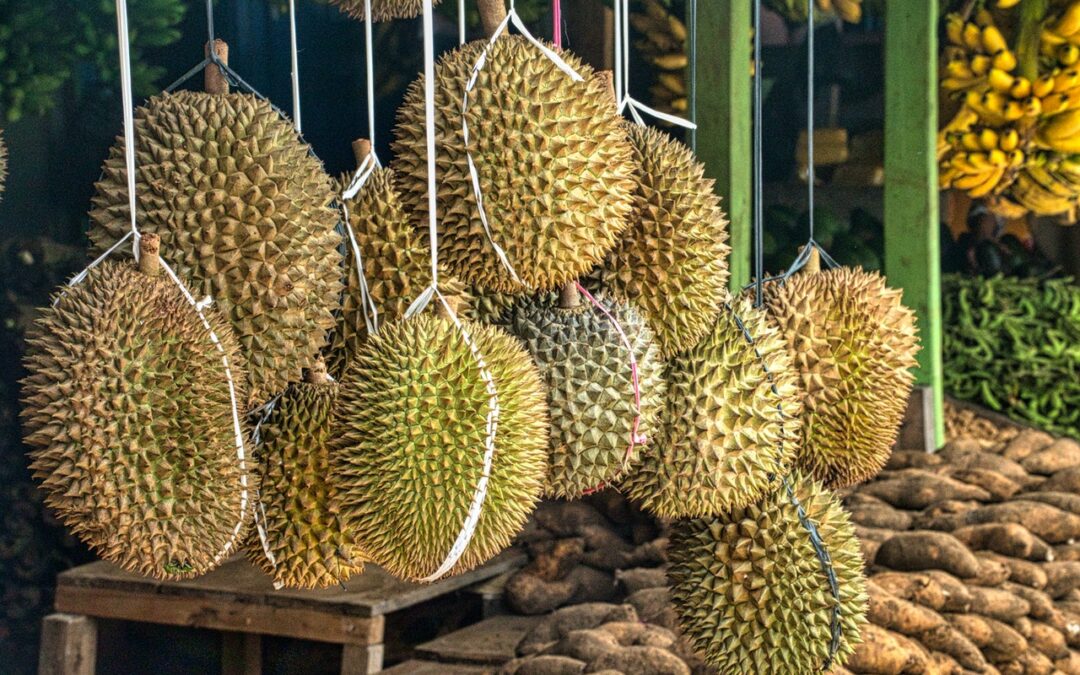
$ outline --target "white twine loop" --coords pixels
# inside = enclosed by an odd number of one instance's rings
[[[433,573],[421,580],[425,582],[434,582],[449,573],[458,562],[474,536],[487,494],[496,441],[500,410],[497,389],[492,375],[483,356],[472,337],[458,318],[451,305],[438,289],[438,246],[435,168],[434,45],[432,0],[423,0],[425,109],[428,197],[428,224],[431,259],[432,284],[411,304],[404,317],[411,318],[424,309],[433,297],[438,297],[447,315],[461,334],[478,368],[488,396],[488,404],[482,473],[478,481],[465,520],[446,557]]]
[[[261,486],[256,486],[256,508],[254,514],[254,520],[259,540],[265,556],[270,564],[272,569],[276,572],[277,565],[276,558],[271,549],[265,524],[267,519],[261,496]],[[268,421],[283,394],[278,394],[263,406],[261,414],[252,431],[252,444],[256,449],[262,444],[261,429],[264,423]],[[279,590],[283,585],[275,579],[273,583],[275,590]]]
[[[616,94],[618,104],[617,108],[619,113],[629,112],[634,122],[640,126],[646,126],[640,113],[644,113],[660,120],[691,130],[696,130],[697,125],[693,122],[677,116],[659,111],[633,98],[630,92],[630,52],[629,7],[628,0],[614,0],[615,23],[615,56],[614,74]]]
[[[295,0],[289,0],[288,8],[290,24],[290,36],[291,78],[293,105],[293,120],[296,131],[302,134],[302,126],[301,103],[298,56],[298,44]]]
[[[583,81],[583,77],[560,57],[558,53],[544,45],[531,34],[518,15],[512,1],[507,15],[492,34],[473,67],[464,91],[461,110],[463,139],[470,179],[478,213],[487,238],[500,262],[517,284],[522,285],[521,281],[502,247],[495,242],[488,220],[478,173],[469,147],[470,135],[467,117],[470,95],[476,84],[480,72],[486,64],[491,47],[512,23],[524,37],[541,51],[543,55],[574,81]]]

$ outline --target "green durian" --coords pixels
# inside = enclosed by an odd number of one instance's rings
[[[623,486],[628,496],[659,517],[676,518],[711,516],[745,506],[759,499],[767,490],[773,475],[783,473],[795,450],[801,406],[791,360],[780,332],[769,322],[766,314],[744,298],[737,301],[731,310],[722,311],[711,331],[694,349],[671,358],[666,371],[667,399],[658,436],[639,456]]]
[[[706,335],[714,324],[727,293],[729,275],[727,257],[729,253],[727,223],[713,190],[714,180],[704,178],[704,168],[688,147],[670,137],[669,133],[650,127],[627,125],[635,160],[641,167],[633,202],[632,224],[604,262],[601,269],[603,281],[615,292],[626,296],[641,310],[653,331],[665,357],[691,349]]]
[[[501,36],[490,49],[468,100],[469,147],[483,191],[483,201],[493,240],[501,247],[522,283],[518,284],[503,266],[485,232],[473,190],[462,131],[462,103],[470,73],[489,41],[474,41],[444,55],[435,67],[435,108],[438,215],[441,260],[461,281],[490,292],[511,293],[554,289],[585,274],[609,252],[628,225],[636,174],[631,149],[606,81],[567,50],[560,54],[585,80],[576,82],[521,36]],[[397,171],[406,210],[421,219],[427,212],[427,175],[423,78],[411,84],[398,115],[393,146]]]
[[[548,497],[575,498],[621,478],[628,467],[630,442],[635,433],[648,438],[656,432],[656,421],[664,400],[663,362],[642,317],[630,306],[601,296],[597,299],[616,318],[631,344],[637,367],[640,406],[635,401],[631,354],[609,317],[572,289],[561,302],[557,293],[520,299],[509,311],[505,326],[514,335],[520,338],[536,363],[547,388],[551,418],[550,467],[544,491]],[[640,439],[635,452],[642,452]]]
[[[460,329],[451,321],[428,313],[412,319],[385,325],[365,343],[343,376],[335,418],[335,468],[343,509],[360,548],[370,560],[402,579],[422,580],[436,572],[449,553],[464,524],[483,472],[491,399],[482,372]],[[463,321],[497,389],[497,426],[488,488],[475,533],[450,573],[466,572],[500,552],[524,525],[542,491],[547,468],[548,412],[543,384],[538,371],[519,342],[498,328]]]
[[[319,362],[306,376],[304,382],[291,384],[282,394],[259,429],[260,442],[257,448],[258,492],[255,517],[258,528],[245,547],[247,555],[280,586],[291,588],[322,588],[340,583],[363,571],[363,556],[354,543],[340,508],[337,486],[332,477],[332,454],[331,417],[340,386],[328,377],[323,363]]]
[[[779,478],[771,485],[771,492],[753,504],[707,518],[680,521],[674,525],[670,538],[668,575],[672,600],[682,631],[702,658],[721,673],[766,673],[802,675],[821,671],[829,658],[833,609],[837,603],[809,535]],[[866,622],[867,596],[862,553],[851,522],[836,496],[811,479],[795,473],[789,480],[794,494],[817,529],[830,559],[838,582],[840,642],[832,666],[842,665],[860,641],[860,629]]]
[[[198,297],[211,296],[231,322],[250,365],[251,396],[263,401],[300,377],[300,365],[317,358],[335,321],[333,313],[341,299],[342,262],[332,182],[291,125],[266,102],[245,94],[217,94],[183,91],[154,97],[135,112],[138,224],[142,232],[160,234],[168,263]],[[89,235],[94,253],[100,253],[128,232],[130,227],[123,142],[113,146],[94,196]]]
[[[912,372],[919,347],[914,312],[902,304],[902,290],[888,288],[881,274],[843,267],[819,272],[803,271],[784,282],[767,286],[766,306],[783,331],[801,386],[803,402],[802,440],[796,457],[799,466],[832,488],[859,483],[877,474],[888,460],[907,406],[914,379]]]
[[[161,579],[184,579],[207,573],[238,548],[251,516],[249,483],[250,457],[238,458],[232,399],[222,356],[227,356],[238,400],[242,402],[245,384],[242,352],[229,326],[212,306],[204,311],[218,339],[217,343],[177,286],[156,267],[157,242],[152,235],[142,237],[141,271],[133,263],[106,261],[91,270],[81,284],[65,288],[54,305],[46,308],[28,334],[22,417],[33,473],[46,495],[45,501],[61,522],[100,556],[129,571]]]

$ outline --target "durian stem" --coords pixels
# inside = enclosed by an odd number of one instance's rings
[[[807,262],[803,268],[804,272],[808,274],[818,274],[821,270],[821,261],[820,252],[816,246],[811,249]]]
[[[352,148],[356,162],[358,167],[363,164],[367,157],[371,154],[372,148],[370,140],[365,138],[360,138],[352,142]]]
[[[327,384],[332,381],[329,375],[326,363],[322,358],[318,358],[304,373],[304,381],[309,384]]]
[[[161,273],[160,254],[160,239],[159,235],[153,234],[144,234],[140,236],[139,245],[139,260],[138,267],[141,273],[147,276],[156,276]]]
[[[207,94],[222,95],[230,93],[228,80],[218,65],[214,63],[208,63],[204,70],[204,88]],[[220,39],[215,39],[213,45],[214,52],[223,64],[228,65],[229,53],[228,43]],[[208,42],[204,48],[204,55],[209,58],[211,46]]]
[[[485,34],[489,38],[493,35],[507,15],[507,12],[504,0],[477,0],[478,9]]]
[[[564,309],[574,309],[580,306],[581,302],[581,294],[577,286],[576,280],[572,280],[562,286],[560,294],[560,307]]]

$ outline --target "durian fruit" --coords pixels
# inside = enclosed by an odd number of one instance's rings
[[[523,37],[506,35],[495,42],[468,98],[469,147],[483,191],[483,204],[494,242],[501,247],[524,286],[518,284],[503,266],[485,232],[473,190],[462,131],[462,104],[469,75],[488,41],[473,42],[443,56],[437,64],[435,112],[439,212],[440,258],[455,276],[486,291],[513,293],[554,289],[585,274],[605,256],[628,225],[637,168],[606,80],[569,52],[562,52],[563,59],[585,78],[575,82]],[[427,179],[423,78],[411,84],[398,115],[394,144],[395,163],[407,211],[421,218],[427,211]]]
[[[693,348],[713,326],[727,292],[729,273],[727,259],[729,252],[727,222],[713,191],[714,181],[703,176],[704,168],[688,147],[658,129],[636,125],[627,125],[636,161],[641,167],[634,199],[633,223],[602,265],[602,279],[614,292],[624,295],[640,308],[653,331],[665,357]]]
[[[451,321],[429,313],[385,326],[364,345],[345,373],[335,415],[335,475],[339,482],[343,507],[358,545],[369,559],[402,579],[421,580],[435,572],[447,557],[463,526],[483,471],[490,398],[481,370],[462,333]],[[539,373],[520,343],[499,328],[462,321],[497,387],[498,421],[488,490],[475,533],[450,574],[465,572],[499,553],[521,529],[541,493],[547,468],[548,414],[545,391]]]
[[[396,19],[408,19],[422,15],[423,4],[422,0],[371,0],[372,21],[378,22]],[[330,0],[332,4],[338,6],[341,11],[354,18],[360,20],[365,20],[365,0]],[[441,0],[433,0],[433,5],[438,5]]]
[[[300,365],[316,358],[335,323],[333,312],[340,302],[342,267],[337,211],[330,205],[335,198],[330,179],[291,126],[268,103],[250,95],[180,92],[154,97],[136,111],[137,211],[141,231],[160,235],[167,260],[180,277],[191,283],[196,296],[208,295],[218,302],[233,326],[250,364],[251,395],[263,401],[300,377]],[[127,186],[122,142],[113,147],[97,188],[89,235],[96,253],[108,247],[129,230]]]
[[[101,556],[126,570],[161,579],[190,578],[207,572],[240,541],[236,528],[251,512],[241,513],[244,474],[238,457],[232,405],[222,356],[198,315],[173,282],[160,272],[156,237],[144,234],[140,265],[107,261],[92,269],[81,284],[64,290],[54,307],[46,308],[28,336],[22,415],[32,470],[46,494],[46,502],[64,524]],[[240,347],[228,324],[212,307],[204,310],[227,357],[239,398],[244,390],[244,367]]]
[[[379,324],[400,320],[414,300],[431,284],[430,249],[409,220],[397,190],[394,170],[376,167],[353,198],[345,200],[349,219],[361,256],[368,293],[375,307]],[[330,373],[339,378],[349,361],[367,337],[367,329],[359,279],[351,242],[346,241],[347,281],[337,328],[330,341],[328,356]],[[446,273],[440,264],[440,290],[444,295],[464,299],[468,298],[464,285]],[[370,145],[363,140],[354,145],[360,162],[370,150]],[[349,178],[343,178],[339,183],[346,186]]]
[[[628,467],[628,451],[634,435],[652,436],[656,429],[656,420],[664,402],[663,365],[649,329],[637,311],[626,303],[614,303],[602,296],[598,298],[619,323],[631,345],[637,366],[640,407],[635,401],[631,354],[610,319],[591,303],[583,300],[572,282],[560,295],[552,294],[519,300],[509,312],[506,328],[524,342],[546,384],[551,417],[550,466],[544,493],[551,498],[576,498],[620,478]]]
[[[260,443],[257,448],[258,490],[256,521],[263,530],[249,537],[246,554],[281,586],[292,588],[322,588],[342,582],[363,570],[363,557],[348,533],[337,495],[337,487],[331,476],[331,417],[340,386],[328,376],[325,364],[320,360],[305,376],[304,382],[290,384],[260,427]]]
[[[821,671],[828,659],[832,634],[832,608],[837,604],[811,540],[786,489],[776,479],[769,494],[754,504],[712,517],[676,522],[670,537],[668,575],[672,600],[683,632],[706,662],[722,673],[765,673],[802,675]],[[795,474],[789,479],[794,494],[816,526],[835,571],[839,593],[841,639],[832,666],[841,665],[859,643],[861,627],[866,623],[867,597],[862,555],[854,528],[836,496],[811,479]]]
[[[791,277],[785,284],[769,284],[766,295],[768,311],[780,325],[800,381],[804,409],[801,441],[797,457],[798,465],[830,487],[842,487],[866,480],[879,472],[886,463],[905,412],[913,382],[912,367],[916,365],[918,342],[914,313],[902,304],[902,291],[888,288],[881,274],[843,267],[815,273],[811,268]]]
[[[783,472],[795,451],[801,409],[795,375],[783,338],[764,313],[744,298],[720,315],[710,333],[695,348],[670,359],[666,373],[668,392],[659,435],[640,455],[623,486],[628,496],[659,517],[680,518],[709,516],[746,506],[760,498],[767,490],[772,476]]]

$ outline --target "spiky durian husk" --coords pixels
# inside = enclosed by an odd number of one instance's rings
[[[197,296],[210,295],[230,320],[250,363],[251,395],[262,401],[300,377],[299,364],[311,362],[318,354],[335,322],[333,312],[340,300],[342,269],[332,183],[293,129],[268,103],[244,94],[215,95],[186,91],[154,97],[136,111],[137,208],[140,231],[160,235],[166,260]],[[97,188],[89,235],[95,252],[101,252],[130,230],[123,143],[113,146]]]
[[[363,558],[347,530],[331,475],[331,444],[330,421],[339,386],[335,383],[315,384],[292,383],[282,395],[268,418],[260,427],[261,442],[257,449],[259,487],[256,518],[260,520],[263,532],[250,536],[245,551],[276,583],[288,588],[322,588],[342,582],[363,570]]]
[[[728,266],[727,223],[713,189],[714,181],[703,176],[703,166],[686,146],[656,128],[628,124],[636,161],[641,165],[631,226],[602,265],[603,280],[612,290],[629,298],[645,314],[665,357],[690,349],[704,337],[714,323],[727,292]]]
[[[378,22],[396,19],[406,19],[413,18],[422,15],[423,0],[371,0],[371,6],[372,20]],[[331,0],[331,4],[338,6],[341,11],[358,20],[365,20],[365,0]],[[433,5],[438,5],[441,0],[433,0]]]
[[[190,578],[211,570],[231,540],[241,516],[241,467],[237,456],[230,396],[221,355],[199,317],[169,278],[144,276],[132,264],[106,262],[91,270],[83,283],[68,289],[31,329],[25,363],[29,374],[22,384],[25,441],[31,448],[31,468],[46,494],[46,502],[64,524],[101,556],[130,571],[162,579]],[[244,366],[237,341],[230,328],[212,308],[207,314],[229,361],[239,398],[244,394]]]
[[[472,187],[462,133],[462,101],[467,80],[487,41],[473,42],[443,56],[436,67],[436,130],[440,241],[440,258],[459,279],[488,291],[512,293],[528,290],[550,290],[584,274],[605,256],[628,225],[636,170],[632,153],[606,83],[569,51],[561,54],[585,79],[576,83],[521,36],[502,36],[496,41],[470,95],[468,113],[469,145],[483,191],[483,201],[494,241],[502,247],[525,287],[516,283],[501,264],[483,228]],[[413,214],[427,213],[427,181],[423,79],[413,82],[399,111],[394,143],[395,161],[406,207]]]
[[[448,320],[427,314],[385,326],[363,346],[344,376],[335,419],[337,469],[343,505],[361,550],[374,562],[401,578],[419,580],[435,572],[448,554],[463,525],[483,470],[489,397],[477,363],[458,328]],[[463,322],[483,357],[498,390],[499,416],[488,491],[475,534],[451,574],[467,571],[500,552],[524,524],[542,490],[547,467],[548,415],[545,392],[538,371],[518,341],[498,328]]]
[[[681,521],[673,527],[669,548],[671,597],[683,631],[706,662],[722,673],[768,673],[802,675],[820,671],[828,658],[831,639],[831,611],[836,602],[809,537],[786,491],[776,479],[771,494],[749,506],[710,518]],[[794,493],[817,528],[831,560],[839,585],[841,641],[833,666],[842,664],[860,641],[860,627],[866,623],[867,599],[862,554],[851,523],[836,496],[811,479],[795,474],[790,478]]]
[[[623,486],[629,496],[657,516],[671,518],[710,516],[752,503],[765,492],[773,475],[782,473],[795,451],[801,409],[796,381],[783,337],[769,321],[764,311],[753,307],[747,299],[741,299],[732,310],[722,311],[710,333],[693,349],[670,360],[666,371],[667,401],[656,440],[641,453]]]
[[[767,309],[781,326],[800,379],[804,409],[802,439],[796,459],[799,465],[832,488],[858,483],[878,473],[886,463],[905,412],[913,382],[912,367],[916,365],[918,343],[914,312],[901,304],[902,291],[888,288],[881,274],[850,268],[840,268],[814,273],[798,273],[782,285],[770,284],[767,294]]]
[[[468,288],[464,293],[465,301],[465,316],[471,320],[483,323],[496,324],[504,323],[507,318],[507,313],[517,301],[526,296],[484,291],[473,286]]]
[[[546,384],[551,417],[550,466],[545,489],[547,497],[575,498],[620,478],[626,470],[634,419],[640,415],[639,432],[647,437],[655,433],[656,421],[664,400],[663,365],[649,329],[637,311],[626,304],[600,299],[620,324],[632,346],[639,378],[640,408],[635,403],[631,355],[609,318],[587,301],[574,308],[561,308],[556,294],[519,300],[509,312],[506,328],[522,340],[535,361]]]
[[[409,305],[431,285],[430,250],[409,221],[401,201],[393,170],[380,168],[373,171],[354,198],[346,201],[349,218],[362,259],[368,291],[378,313],[372,318],[382,324],[402,319]],[[336,377],[340,377],[349,361],[368,336],[359,280],[351,242],[346,242],[347,283],[337,327],[331,339],[328,354],[329,371]],[[464,285],[443,271],[440,265],[440,291],[446,296],[468,300]]]

